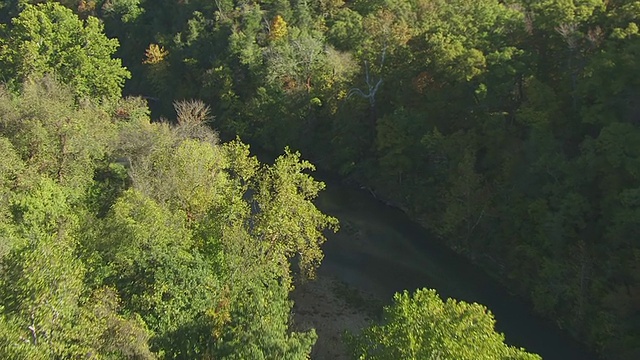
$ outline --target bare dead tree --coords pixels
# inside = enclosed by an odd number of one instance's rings
[[[210,107],[200,100],[184,100],[180,101],[176,101],[173,103],[177,116],[177,120],[179,124],[201,124],[206,123],[211,120],[210,111]]]
[[[368,92],[366,93],[359,88],[353,88],[348,91],[347,99],[354,95],[358,95],[368,100],[372,109],[375,108],[375,96],[378,90],[383,82],[383,78],[379,77],[377,80],[373,78],[370,71],[369,62],[365,60],[364,62],[365,70],[365,83],[366,83]],[[380,68],[382,68],[384,64],[386,55],[386,51],[387,47],[385,46],[382,52],[380,64]]]
[[[584,58],[581,54],[580,47],[581,34],[578,30],[577,24],[573,23],[564,23],[555,28],[555,29],[561,36],[566,43],[567,43],[569,55],[567,59],[567,67],[571,75],[571,85],[572,89],[573,109],[577,108],[578,100],[576,95],[577,87],[577,82],[578,76],[584,67],[585,63]]]
[[[577,30],[577,25],[574,23],[564,23],[555,28],[555,29],[562,37],[565,41],[571,50],[575,50],[577,47],[579,38]]]
[[[177,114],[177,124],[173,129],[180,139],[198,139],[202,141],[210,143],[214,145],[219,143],[219,137],[217,132],[210,128],[208,124],[213,118],[210,114],[210,107],[200,100],[185,100],[174,102],[174,107]]]

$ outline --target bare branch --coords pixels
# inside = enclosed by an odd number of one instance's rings
[[[370,71],[369,63],[365,59],[364,63],[365,73],[365,82],[369,91],[366,95],[360,88],[353,88],[349,90],[347,98],[351,97],[352,95],[357,94],[363,98],[368,99],[372,107],[376,106],[375,105],[375,96],[383,81],[382,76],[377,80],[374,86],[372,79]],[[383,49],[381,56],[380,69],[384,64],[386,56],[386,51],[387,47],[385,46]]]
[[[201,124],[206,123],[211,120],[210,111],[210,107],[200,100],[184,100],[182,101],[175,101],[173,105],[175,110],[177,114],[177,120],[179,124]]]
[[[578,37],[577,32],[577,25],[573,23],[563,23],[555,29],[562,37],[568,45],[570,49],[574,50],[577,46]]]

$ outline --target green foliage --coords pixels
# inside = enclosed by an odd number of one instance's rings
[[[144,11],[144,9],[140,7],[140,0],[111,0],[109,1],[105,1],[102,7],[102,11],[105,17],[118,17],[123,23],[127,23],[135,21]]]
[[[84,272],[83,266],[74,256],[74,235],[77,225],[77,220],[73,214],[61,187],[51,180],[44,178],[31,189],[15,200],[13,213],[18,223],[17,235],[22,239],[4,261],[6,268],[2,281],[2,303],[6,312],[10,313],[20,329],[32,332],[28,336],[30,344],[34,346],[44,346],[46,352],[52,356],[64,356],[66,351],[77,352],[83,350],[67,348],[66,343],[76,335],[69,326],[77,315],[77,300],[83,289],[82,279]]]
[[[300,268],[305,276],[312,277],[322,258],[320,246],[326,239],[322,233],[323,229],[330,228],[337,232],[337,219],[323,214],[313,205],[312,201],[324,187],[324,183],[316,181],[302,171],[316,169],[309,161],[301,161],[299,152],[293,153],[287,148],[284,155],[279,157],[273,165],[264,169],[257,189],[257,193],[255,197],[259,211],[256,217],[255,233],[263,241],[269,243],[274,261],[288,267],[286,259],[295,256],[299,256]]]
[[[327,32],[328,38],[336,47],[342,50],[350,50],[356,48],[362,40],[364,36],[364,32],[362,26],[362,17],[359,13],[348,8],[340,8],[332,19],[332,25]]]
[[[247,284],[250,286],[239,289],[241,298],[236,299],[236,307],[231,313],[231,320],[228,325],[228,330],[223,332],[221,339],[216,345],[215,353],[218,353],[221,359],[278,359],[299,360],[308,359],[311,349],[317,338],[314,329],[304,333],[293,333],[288,336],[288,319],[291,307],[290,302],[287,298],[288,288],[272,279],[263,283],[253,280]]]
[[[219,146],[219,137],[208,126],[217,126],[223,138],[242,137],[272,151],[288,146],[300,149],[326,167],[375,190],[377,194],[402,207],[452,247],[485,268],[576,337],[612,357],[632,357],[638,346],[638,254],[637,191],[640,171],[638,159],[640,24],[638,1],[468,0],[175,1],[121,0],[93,1],[61,1],[87,20],[83,22],[54,1],[34,6],[30,1],[2,2],[1,75],[23,93],[19,96],[4,90],[0,98],[0,150],[5,155],[0,163],[0,232],[6,240],[0,248],[0,256],[11,257],[24,240],[13,220],[13,204],[47,177],[60,185],[68,204],[79,211],[82,259],[91,291],[102,288],[106,270],[95,250],[107,222],[114,222],[114,205],[133,200],[149,213],[145,221],[161,218],[183,227],[188,263],[197,269],[193,284],[205,283],[207,260],[216,264],[214,305],[171,309],[190,312],[182,318],[184,327],[151,336],[160,356],[207,356],[282,357],[284,349],[307,349],[308,342],[286,332],[288,305],[282,298],[289,287],[291,259],[309,276],[321,258],[322,228],[334,222],[318,213],[310,202],[321,186],[307,178],[308,165],[288,153],[274,166],[261,166],[239,140]],[[117,54],[136,76],[127,85],[127,94],[144,94],[155,112],[178,121],[152,123],[144,99],[116,99],[127,73],[112,57],[118,44],[102,35],[101,23],[87,15],[101,16],[107,34],[122,43]],[[6,340],[21,331],[8,313],[1,320]],[[70,92],[37,77],[50,72],[72,88]],[[152,270],[162,282],[185,270],[176,264],[167,274]],[[240,303],[243,290],[257,293],[255,303]],[[130,303],[111,274],[110,283],[126,305]],[[81,97],[112,97],[97,107]],[[251,324],[263,313],[279,321]],[[177,344],[192,336],[194,353]],[[244,347],[232,339],[262,339]],[[246,277],[238,278],[234,268],[248,269]],[[41,350],[15,346],[15,352]],[[145,50],[155,50],[155,55],[145,59]],[[270,310],[259,301],[276,303]],[[158,255],[170,251],[159,244]]]
[[[0,245],[0,261],[11,249],[13,246],[11,239],[14,237],[10,235],[14,229],[9,224],[12,216],[11,212],[10,205],[15,194],[12,191],[15,187],[16,180],[24,169],[25,165],[16,152],[9,139],[2,136],[0,139],[0,152],[4,155],[0,161],[0,234],[4,237],[4,241]]]
[[[138,313],[154,333],[153,344],[168,353],[196,353],[204,346],[194,339],[193,348],[188,348],[186,340],[192,333],[188,330],[214,301],[219,285],[217,272],[219,268],[214,257],[207,259],[193,250],[194,243],[187,228],[184,213],[179,212],[173,213],[133,190],[128,190],[118,200],[105,220],[98,238],[89,243],[100,258],[103,267],[94,269],[94,274],[103,279],[94,280],[115,287],[122,298],[126,309]]]
[[[363,330],[361,334],[351,338],[354,358],[361,359],[514,359],[541,359],[536,355],[527,353],[523,350],[507,346],[504,342],[504,336],[494,331],[495,321],[491,313],[484,307],[475,303],[470,304],[449,299],[444,303],[434,290],[419,289],[412,296],[407,292],[395,294],[393,305],[385,307],[382,325],[374,325]]]
[[[125,79],[130,77],[129,72],[121,66],[121,61],[111,57],[118,47],[118,40],[108,39],[103,33],[103,26],[97,18],[90,17],[83,23],[72,11],[55,2],[49,2],[38,5],[27,5],[24,9],[12,22],[0,44],[0,62],[3,68],[2,75],[4,79],[10,79],[20,83],[29,78],[53,74],[62,82],[70,85],[74,90],[74,94],[79,97],[108,98],[114,99],[119,97]]]
[[[147,347],[148,334],[143,323],[118,315],[117,296],[106,290],[100,290],[89,299],[85,298],[86,289],[84,284],[85,266],[76,255],[79,218],[68,202],[63,188],[50,179],[43,178],[31,188],[17,195],[13,205],[15,236],[19,237],[10,253],[2,260],[4,267],[0,284],[0,298],[3,316],[0,352],[4,357],[53,358],[70,358],[93,352],[106,358],[117,358],[126,354],[147,358],[153,358]],[[131,343],[131,339],[139,340]]]
[[[632,320],[638,308],[637,244],[634,193],[637,186],[638,49],[638,9],[636,1],[465,1],[381,1],[259,2],[196,2],[153,6],[140,1],[141,15],[126,24],[107,19],[109,33],[119,33],[127,63],[138,63],[149,44],[162,44],[169,52],[157,95],[168,109],[173,99],[202,97],[211,106],[214,123],[226,138],[239,134],[271,150],[289,145],[321,159],[324,165],[370,187],[401,206],[442,237],[443,241],[487,268],[522,296],[529,296],[537,308],[583,340],[617,354],[632,348],[638,323]],[[182,191],[179,199],[134,177],[139,189],[158,201],[186,210],[185,204],[196,210],[193,219],[207,219],[209,205],[228,209],[213,219],[233,219],[234,224],[250,220],[248,206],[238,195],[195,203]],[[264,176],[237,148],[235,157],[223,166],[229,178],[220,182],[229,188],[260,189]],[[263,226],[253,234],[260,239],[260,250],[287,268],[286,258],[305,248],[314,259],[313,242],[280,233],[279,251],[268,251],[265,245],[276,231]],[[149,144],[159,141],[181,146],[167,126],[144,132]],[[144,145],[131,158],[172,162],[179,160]],[[289,220],[274,206],[255,205],[253,217]],[[287,24],[275,38],[274,20],[279,16]],[[233,226],[206,229],[220,236]],[[234,171],[235,164],[246,166],[246,174]],[[147,93],[149,88],[136,85],[134,92]],[[144,36],[127,37],[124,30]],[[150,71],[145,82],[155,81]]]
[[[4,136],[8,136],[18,154],[28,165],[42,173],[54,178],[63,185],[82,193],[91,181],[96,160],[102,158],[109,147],[110,138],[114,133],[114,127],[108,115],[103,109],[88,102],[75,106],[69,88],[59,85],[49,77],[24,84],[21,96],[16,96],[3,89],[0,95],[0,123]]]
[[[314,330],[302,333],[290,331],[291,287],[290,262],[295,253],[304,256],[305,271],[312,273],[322,256],[323,229],[336,226],[338,221],[319,212],[311,202],[324,186],[302,172],[314,167],[288,152],[272,166],[262,166],[239,140],[220,145],[216,133],[206,127],[209,108],[195,101],[176,104],[177,124],[149,122],[148,110],[138,98],[96,104],[75,98],[70,90],[49,78],[24,84],[20,93],[3,92],[0,97],[0,147],[5,155],[0,165],[1,266],[0,279],[0,356],[8,358],[74,358],[89,355],[98,358],[272,358],[307,359],[316,338]]]
[[[213,335],[217,338],[211,353],[225,359],[307,359],[317,337],[314,330],[292,333],[288,332],[290,314],[292,303],[287,297],[291,284],[287,277],[283,276],[281,266],[263,254],[271,248],[270,244],[256,243],[247,233],[236,228],[225,232],[227,239],[234,239],[233,243],[227,241],[224,245],[227,250],[227,262],[234,271],[230,272],[228,280],[229,287],[228,298],[224,298],[213,315],[224,318],[224,326]]]

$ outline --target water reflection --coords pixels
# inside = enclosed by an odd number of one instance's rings
[[[338,182],[324,179],[328,186],[317,200],[317,205],[322,211],[340,219],[342,229],[337,235],[329,234],[329,241],[324,245],[325,257],[319,273],[335,277],[355,287],[377,295],[390,301],[394,293],[405,289],[412,290],[423,287],[435,288],[443,298],[451,297],[469,302],[477,302],[487,306],[495,315],[498,331],[505,333],[507,343],[539,354],[545,359],[557,359],[596,360],[596,356],[587,352],[581,345],[555,327],[552,322],[536,316],[525,303],[511,295],[478,268],[451,251],[436,243],[427,231],[413,223],[400,211],[382,204],[365,191],[349,188]]]

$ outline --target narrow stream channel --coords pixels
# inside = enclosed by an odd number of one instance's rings
[[[318,273],[339,279],[352,287],[374,294],[390,301],[395,292],[426,287],[435,289],[444,298],[450,298],[483,304],[491,310],[497,321],[497,330],[504,333],[508,344],[524,348],[540,355],[546,360],[594,360],[599,359],[548,320],[535,315],[526,303],[511,295],[499,284],[471,263],[440,244],[423,228],[413,222],[400,210],[384,205],[367,192],[351,188],[321,175],[313,174],[327,183],[327,187],[316,201],[317,207],[324,212],[338,218],[341,223],[341,231],[335,235],[330,235],[324,247],[325,257]]]

